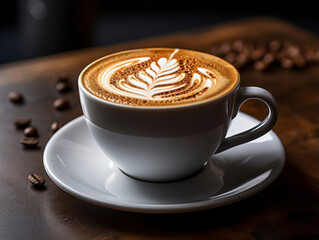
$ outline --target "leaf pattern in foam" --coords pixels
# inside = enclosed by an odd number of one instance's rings
[[[152,99],[155,94],[161,94],[165,92],[175,90],[181,88],[186,85],[180,82],[185,78],[185,74],[183,73],[178,74],[179,68],[180,68],[176,59],[172,57],[177,53],[177,49],[170,55],[169,59],[165,58],[161,58],[156,62],[152,62],[149,67],[142,71],[138,73],[138,78],[132,74],[128,80],[130,84],[142,89],[145,91],[143,95]],[[161,86],[163,85],[170,85],[168,86]],[[138,94],[141,94],[140,90]]]
[[[177,60],[173,57],[179,51],[176,49],[168,58],[163,57],[151,63],[147,68],[136,73],[130,74],[127,78],[119,80],[117,87],[112,85],[112,89],[119,94],[122,93],[129,96],[134,97],[150,99],[164,99],[168,97],[180,95],[193,95],[201,91],[206,88],[210,88],[212,84],[216,84],[212,71],[202,68],[197,68],[198,73],[194,73],[189,83],[183,80],[187,74],[180,72],[180,66]],[[134,59],[130,61],[133,64],[137,62],[143,62],[143,60]],[[125,63],[126,67],[132,66],[129,64]],[[214,83],[211,83],[213,79]]]

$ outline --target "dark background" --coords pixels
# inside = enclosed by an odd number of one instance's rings
[[[319,1],[312,1],[308,0],[291,2],[278,1],[239,1],[235,2],[229,1],[170,1],[166,0],[156,1],[132,1],[124,0],[120,1],[86,0],[12,0],[3,2],[0,11],[0,64],[52,54],[86,47],[107,45],[141,38],[216,25],[224,22],[261,15],[281,18],[309,31],[319,35]]]

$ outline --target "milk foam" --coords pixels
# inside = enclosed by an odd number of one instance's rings
[[[220,89],[218,82],[226,80],[208,63],[199,61],[193,57],[189,57],[179,49],[166,49],[162,51],[159,49],[152,53],[145,51],[144,57],[142,52],[136,56],[119,58],[106,64],[105,67],[101,66],[98,71],[94,74],[95,78],[89,78],[87,82],[84,75],[83,82],[87,89],[95,95],[109,101],[129,105],[145,105],[149,106],[174,105],[179,105],[185,102],[193,101],[198,98],[202,99],[209,97],[215,88]]]

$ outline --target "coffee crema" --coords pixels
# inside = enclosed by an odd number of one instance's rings
[[[232,90],[237,84],[239,80],[237,71],[233,66],[223,60],[211,55],[190,50],[163,48],[147,48],[121,52],[104,57],[94,62],[84,69],[80,76],[84,87],[93,95],[112,103],[141,107],[156,107],[179,106],[187,105],[197,103],[214,99]]]

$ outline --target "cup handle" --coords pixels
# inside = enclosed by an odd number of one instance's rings
[[[221,152],[233,147],[253,140],[265,134],[271,130],[275,124],[277,120],[278,116],[278,110],[276,101],[274,97],[271,93],[264,89],[257,87],[241,87],[238,91],[236,98],[233,118],[236,116],[242,104],[246,101],[250,99],[257,99],[263,101],[267,105],[269,112],[267,117],[260,123],[254,127],[248,130],[224,139],[221,143],[219,147],[216,152],[217,153]]]

